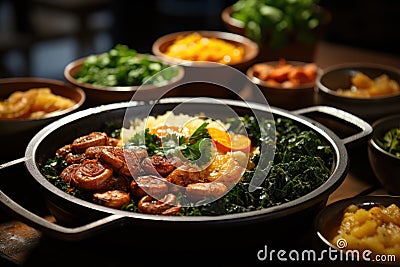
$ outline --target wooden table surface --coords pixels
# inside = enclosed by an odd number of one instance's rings
[[[25,265],[34,255],[35,251],[40,250],[43,238],[42,234],[38,231],[15,219],[5,212],[0,211],[0,266],[12,265],[19,266]],[[317,46],[316,63],[323,68],[335,64],[353,62],[366,62],[384,64],[400,68],[400,57],[392,55],[329,43],[322,42]],[[374,176],[369,169],[362,166],[355,166],[350,163],[350,171],[342,184],[328,199],[328,204],[336,201],[342,199],[359,195],[378,195],[387,193],[377,182]],[[54,221],[53,216],[44,214],[47,220]],[[354,171],[354,168],[365,169],[361,173]],[[66,254],[66,259],[71,256]],[[4,182],[1,188],[3,191]],[[1,177],[2,180],[7,178]]]

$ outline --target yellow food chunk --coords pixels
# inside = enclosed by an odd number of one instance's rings
[[[368,220],[366,221],[358,227],[355,227],[353,230],[353,235],[358,238],[361,238],[371,236],[375,234],[376,234],[376,230],[377,224],[375,221],[371,220]]]
[[[360,72],[353,76],[351,80],[352,84],[358,88],[359,89],[367,89],[373,86],[375,82],[366,75]]]
[[[31,108],[32,111],[42,111],[46,113],[49,113],[54,111],[66,109],[74,105],[75,103],[74,101],[68,98],[62,97],[58,95],[52,94],[51,90],[48,88],[39,88],[37,92],[37,95],[33,104]]]
[[[388,75],[384,74],[379,76],[374,79],[372,79],[363,73],[359,72],[351,78],[351,84],[352,82],[351,88],[347,89],[338,89],[337,92],[343,96],[352,97],[368,98],[373,97],[378,97],[388,95],[396,94],[400,93],[400,87],[397,81],[390,79]]]

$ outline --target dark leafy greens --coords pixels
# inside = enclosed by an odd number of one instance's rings
[[[60,156],[56,156],[53,158],[49,158],[46,162],[41,168],[40,170],[43,176],[50,182],[58,188],[65,192],[69,194],[88,201],[91,201],[92,195],[90,192],[86,191],[86,192],[75,188],[64,182],[59,176],[61,173],[68,165],[65,160],[65,159]]]
[[[276,147],[276,151],[273,164],[263,183],[258,189],[253,192],[249,192],[248,187],[254,171],[246,171],[242,181],[235,185],[224,197],[203,206],[183,208],[182,215],[208,215],[229,214],[256,210],[281,204],[298,198],[305,195],[318,187],[328,179],[330,175],[333,162],[333,153],[330,146],[323,144],[321,140],[313,131],[307,130],[303,130],[289,119],[282,119],[278,118],[275,123],[277,134]],[[245,116],[242,119],[252,143],[259,144],[262,142],[269,142],[269,140],[260,140],[260,126],[252,116]],[[271,122],[261,122],[266,131]],[[257,162],[260,159],[252,159]]]
[[[125,45],[117,44],[114,48],[107,52],[99,55],[90,55],[83,64],[82,68],[78,73],[75,78],[79,82],[87,83],[98,86],[139,86],[145,83],[151,77],[150,84],[162,84],[167,82],[174,78],[177,75],[178,71],[177,67],[170,67],[159,60],[155,60],[146,54],[139,56],[137,52]],[[163,70],[160,75],[152,76]]]
[[[389,130],[384,134],[382,138],[376,140],[379,146],[383,148],[386,151],[398,157],[400,157],[400,128],[394,128]]]

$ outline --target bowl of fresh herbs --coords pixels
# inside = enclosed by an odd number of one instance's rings
[[[182,67],[168,63],[153,55],[149,54],[141,54],[125,45],[117,44],[113,48],[106,52],[99,54],[92,54],[86,57],[80,58],[68,64],[64,70],[64,77],[70,83],[85,90],[89,105],[93,105],[124,101],[130,101],[137,90],[142,90],[140,96],[141,100],[150,100],[157,99],[164,93],[168,93],[172,86],[183,77],[184,71]]]
[[[373,171],[378,180],[386,190],[387,190],[391,193],[400,194],[400,140],[400,115],[393,115],[382,118],[376,121],[372,124],[374,131],[374,133],[371,139],[368,143],[368,156]]]
[[[221,13],[221,18],[225,26],[229,31],[246,36],[260,45],[260,50],[259,57],[263,60],[277,60],[280,58],[286,58],[291,60],[308,61],[313,61],[317,41],[318,41],[326,26],[331,21],[331,15],[329,11],[320,6],[318,0],[305,1],[299,0],[270,1],[260,0],[238,0],[231,5],[225,8]]]

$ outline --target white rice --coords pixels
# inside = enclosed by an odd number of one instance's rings
[[[137,133],[143,133],[146,128],[153,129],[162,126],[176,126],[180,128],[185,127],[189,129],[189,134],[192,134],[199,126],[205,122],[209,122],[207,128],[218,128],[222,130],[226,130],[229,128],[229,124],[224,123],[219,120],[205,119],[200,115],[196,117],[185,114],[175,114],[171,111],[167,111],[164,115],[158,115],[157,117],[151,116],[145,119],[135,119],[129,129],[123,128],[121,134],[122,138],[122,142],[125,143]]]

